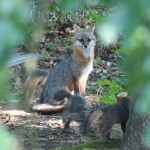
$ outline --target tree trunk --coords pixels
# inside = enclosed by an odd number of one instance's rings
[[[141,95],[140,94],[136,94],[133,98],[132,104],[130,109],[130,113],[129,120],[127,124],[126,132],[122,140],[122,141],[121,145],[120,150],[150,150],[150,148],[147,148],[144,144],[144,134],[145,130],[150,122],[150,117],[138,114],[136,111],[140,106],[139,107],[138,103],[140,100]],[[135,111],[135,107],[136,105],[136,109]]]

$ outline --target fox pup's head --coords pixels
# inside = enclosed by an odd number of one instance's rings
[[[95,26],[90,26],[87,28],[81,28],[78,26],[74,24],[74,27],[73,25],[76,34],[73,40],[73,42],[74,46],[84,53],[86,57],[87,54],[87,56],[90,55],[90,51],[94,51],[94,47],[95,45],[96,39],[93,33],[95,28]]]
[[[131,96],[127,95],[126,97],[118,97],[117,95],[117,103],[123,104],[127,103],[125,104],[130,104],[132,100],[131,101]]]

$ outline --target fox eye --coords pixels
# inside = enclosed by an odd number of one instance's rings
[[[82,43],[83,41],[83,39],[77,39],[80,40],[78,41]]]
[[[90,38],[86,39],[89,41],[87,42],[91,42],[91,39]]]

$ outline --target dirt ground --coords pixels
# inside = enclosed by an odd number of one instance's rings
[[[62,115],[60,114],[48,115],[41,115],[36,113],[25,111],[27,110],[16,108],[11,108],[8,106],[6,106],[4,102],[1,102],[1,114],[6,114],[10,116],[10,120],[9,121],[6,125],[8,128],[10,133],[16,136],[21,144],[22,146],[22,150],[46,150],[60,148],[65,147],[69,147],[88,142],[97,139],[101,139],[101,137],[96,127],[96,125],[91,129],[87,135],[83,136],[79,135],[78,129],[78,125],[75,121],[71,123],[71,128],[65,133],[61,135],[59,135],[61,131],[63,126],[62,121]],[[112,132],[111,137],[116,139],[120,139],[122,135],[120,128],[121,127],[115,126]],[[85,98],[90,102],[93,102],[91,101],[97,99],[98,97],[92,95],[90,96]]]
[[[0,116],[3,121],[11,134],[15,135],[21,144],[22,146],[22,150],[43,150],[56,149],[64,147],[71,147],[80,144],[95,140],[96,139],[101,139],[101,136],[97,128],[96,124],[94,124],[88,134],[84,136],[79,135],[78,129],[78,125],[75,121],[71,123],[71,128],[65,133],[61,135],[60,134],[63,126],[62,121],[62,114],[45,115],[41,115],[30,111],[30,105],[27,105],[26,102],[19,100],[21,101],[12,100],[8,101],[4,101],[0,100]],[[96,81],[104,77],[108,77],[118,76],[118,70],[115,62],[111,59],[115,57],[112,53],[105,51],[102,56],[107,60],[98,59],[99,57],[96,58],[94,62],[94,69],[91,75],[90,75],[88,83],[86,89],[86,98],[90,105],[92,109],[99,106],[97,102],[99,100],[99,96],[103,92],[101,88],[96,85]],[[47,69],[45,70],[51,71],[52,67],[53,67],[57,64],[51,61],[51,57],[42,57],[38,62],[38,68]],[[18,77],[12,73],[13,76],[11,82],[13,91],[11,91],[17,95],[21,95],[22,83]],[[120,139],[122,136],[122,134],[119,126],[118,125],[113,128],[111,135],[112,139]],[[40,97],[40,93],[36,94],[35,99],[32,101],[36,101]],[[112,150],[114,148],[106,148],[105,146],[102,148],[96,148],[99,149],[108,149]],[[117,144],[121,142],[117,140]],[[107,57],[109,59],[106,59],[106,55]]]

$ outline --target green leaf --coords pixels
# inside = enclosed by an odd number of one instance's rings
[[[116,87],[120,87],[120,86],[114,79],[113,81],[112,79],[111,86]]]
[[[110,96],[111,94],[115,94],[119,92],[120,90],[120,86],[115,86],[117,87],[111,87],[110,86],[109,91]]]
[[[100,102],[102,102],[108,104],[112,104],[116,103],[116,99],[115,95],[106,95],[100,98]]]
[[[106,85],[111,85],[111,81],[110,81],[106,79],[102,80],[100,80],[96,83],[101,86]]]

